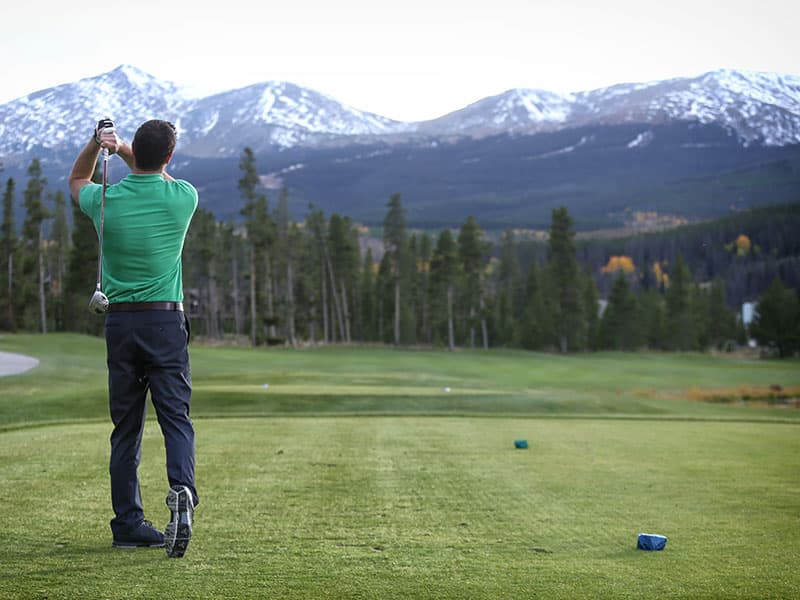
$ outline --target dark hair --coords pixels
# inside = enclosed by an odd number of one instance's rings
[[[154,119],[143,123],[136,132],[133,141],[133,151],[136,168],[145,171],[156,171],[165,165],[176,144],[177,138],[175,126],[167,121]]]

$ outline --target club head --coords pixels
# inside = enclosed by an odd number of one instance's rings
[[[90,299],[88,307],[91,312],[95,314],[103,314],[107,312],[109,304],[108,299],[104,293],[98,290],[96,290]]]

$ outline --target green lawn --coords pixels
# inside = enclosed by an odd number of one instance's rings
[[[796,408],[696,402],[690,390],[730,390],[745,386],[800,386],[800,362],[751,361],[698,355],[608,354],[567,357],[517,352],[446,352],[332,348],[297,351],[193,347],[194,410],[198,436],[198,486],[202,501],[196,515],[195,535],[185,558],[170,561],[161,550],[118,551],[110,547],[107,459],[108,434],[103,341],[76,336],[0,336],[0,350],[34,354],[42,365],[25,375],[0,379],[0,598],[533,598],[787,598],[800,596],[800,455],[800,431]],[[147,428],[140,474],[148,517],[162,527],[167,518],[163,444],[153,418]],[[665,552],[649,553],[634,549],[638,532],[662,533],[670,538]],[[529,450],[514,450],[514,439],[528,439]]]
[[[459,352],[394,350],[387,348],[327,348],[292,351],[191,346],[194,416],[357,415],[591,416],[599,417],[760,420],[800,422],[800,411],[793,408],[698,402],[690,399],[694,390],[736,391],[743,386],[800,387],[800,361],[768,361],[715,357],[699,354],[604,353],[570,356],[515,351]],[[34,355],[42,361],[39,367],[26,375],[0,378],[0,428],[63,420],[107,419],[105,348],[101,339],[64,334],[41,336],[0,336],[0,350]]]

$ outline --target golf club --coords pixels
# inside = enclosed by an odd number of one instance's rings
[[[103,159],[102,180],[101,207],[101,212],[98,235],[99,245],[96,288],[89,302],[88,306],[90,311],[96,314],[104,314],[108,309],[109,302],[107,297],[102,291],[101,281],[102,269],[103,243],[104,215],[105,202],[108,174],[108,162],[109,154],[107,148],[102,148]],[[105,118],[98,121],[97,132],[100,133],[114,131],[114,124],[110,119]]]

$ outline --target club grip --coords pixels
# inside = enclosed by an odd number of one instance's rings
[[[115,128],[113,121],[109,118],[104,118],[99,120],[96,130],[99,133],[106,129],[110,129],[113,131]]]

